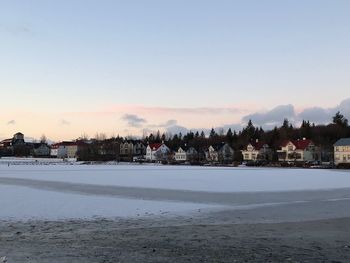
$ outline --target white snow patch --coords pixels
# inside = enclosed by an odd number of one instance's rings
[[[151,201],[119,198],[81,195],[77,194],[61,193],[15,186],[6,186],[0,185],[0,220],[24,220],[41,219],[50,220],[73,219],[113,218],[122,217],[139,217],[162,216],[182,215],[194,212],[199,209],[207,209],[221,207],[210,205],[189,203],[175,202]]]

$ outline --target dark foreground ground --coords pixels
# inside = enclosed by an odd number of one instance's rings
[[[37,222],[17,223],[2,222],[0,229],[0,256],[7,256],[8,263],[15,262],[350,262],[350,218],[345,218],[302,222],[282,223],[237,224],[192,224],[186,224],[170,226],[156,226],[156,222],[150,225],[139,222],[97,220],[93,221]]]
[[[0,263],[2,257],[6,257],[8,263],[17,262],[45,262],[49,263],[64,262],[195,262],[350,262],[350,189],[269,193],[245,193],[239,194],[169,191],[156,190],[150,191],[140,189],[108,188],[108,189],[76,185],[64,185],[44,182],[47,189],[58,191],[58,187],[72,191],[79,191],[85,194],[99,194],[118,195],[159,200],[168,199],[180,201],[205,202],[225,205],[234,204],[241,204],[241,206],[227,206],[227,209],[216,211],[201,211],[185,216],[161,216],[149,218],[143,218],[107,220],[99,219],[94,220],[34,221],[21,222],[0,220]],[[7,179],[1,183],[9,184],[30,183],[32,187],[42,187],[43,182],[14,181]]]

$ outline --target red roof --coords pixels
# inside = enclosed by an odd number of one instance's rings
[[[56,143],[51,145],[52,148],[58,148],[60,146],[84,146],[87,144],[81,141],[62,141],[64,142]]]
[[[267,143],[263,142],[259,142],[261,141],[252,143],[252,145],[255,149],[256,150],[261,150],[259,149],[263,148],[263,146]]]
[[[311,140],[307,139],[302,139],[304,140],[295,140],[291,142],[296,146],[296,149],[305,150],[309,145],[313,143]]]
[[[153,150],[158,150],[162,145],[162,143],[152,143],[154,144],[149,144],[149,147]]]
[[[309,145],[313,143],[312,140],[307,139],[303,139],[301,140],[284,140],[280,143],[280,147],[285,147],[290,141],[294,146],[295,144],[296,149],[303,150],[305,150]]]

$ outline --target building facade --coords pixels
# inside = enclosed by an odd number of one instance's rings
[[[163,143],[152,143],[154,144],[150,144],[147,146],[145,159],[148,161],[164,161],[169,159],[170,149]]]
[[[271,161],[273,157],[273,152],[269,146],[269,145],[263,142],[259,142],[258,140],[254,142],[256,143],[249,143],[244,150],[240,151],[242,152],[243,160],[246,161],[255,161],[260,160]]]
[[[341,138],[343,139],[339,139],[333,146],[334,146],[334,163],[337,165],[341,163],[350,163],[350,138]]]
[[[318,147],[310,140],[304,138],[301,140],[287,140],[283,141],[280,145],[279,150],[277,150],[278,158],[279,161],[294,162],[307,162],[320,161],[321,159],[321,152],[319,147]]]

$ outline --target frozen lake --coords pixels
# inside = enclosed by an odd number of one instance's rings
[[[307,169],[251,168],[246,167],[238,168],[205,167],[183,166],[165,166],[143,165],[12,165],[9,167],[6,165],[0,165],[0,177],[32,179],[99,185],[110,185],[149,188],[215,192],[236,192],[279,191],[311,190],[345,188],[350,187],[350,171]]]
[[[132,165],[11,165],[1,164],[0,169],[0,219],[24,220],[29,219],[54,219],[106,217],[104,218],[173,215],[181,215],[195,212],[200,210],[223,209],[229,207],[253,207],[257,205],[269,205],[277,203],[300,202],[322,198],[337,199],[348,198],[347,194],[340,189],[350,188],[350,171],[305,169],[236,168],[178,166]]]

